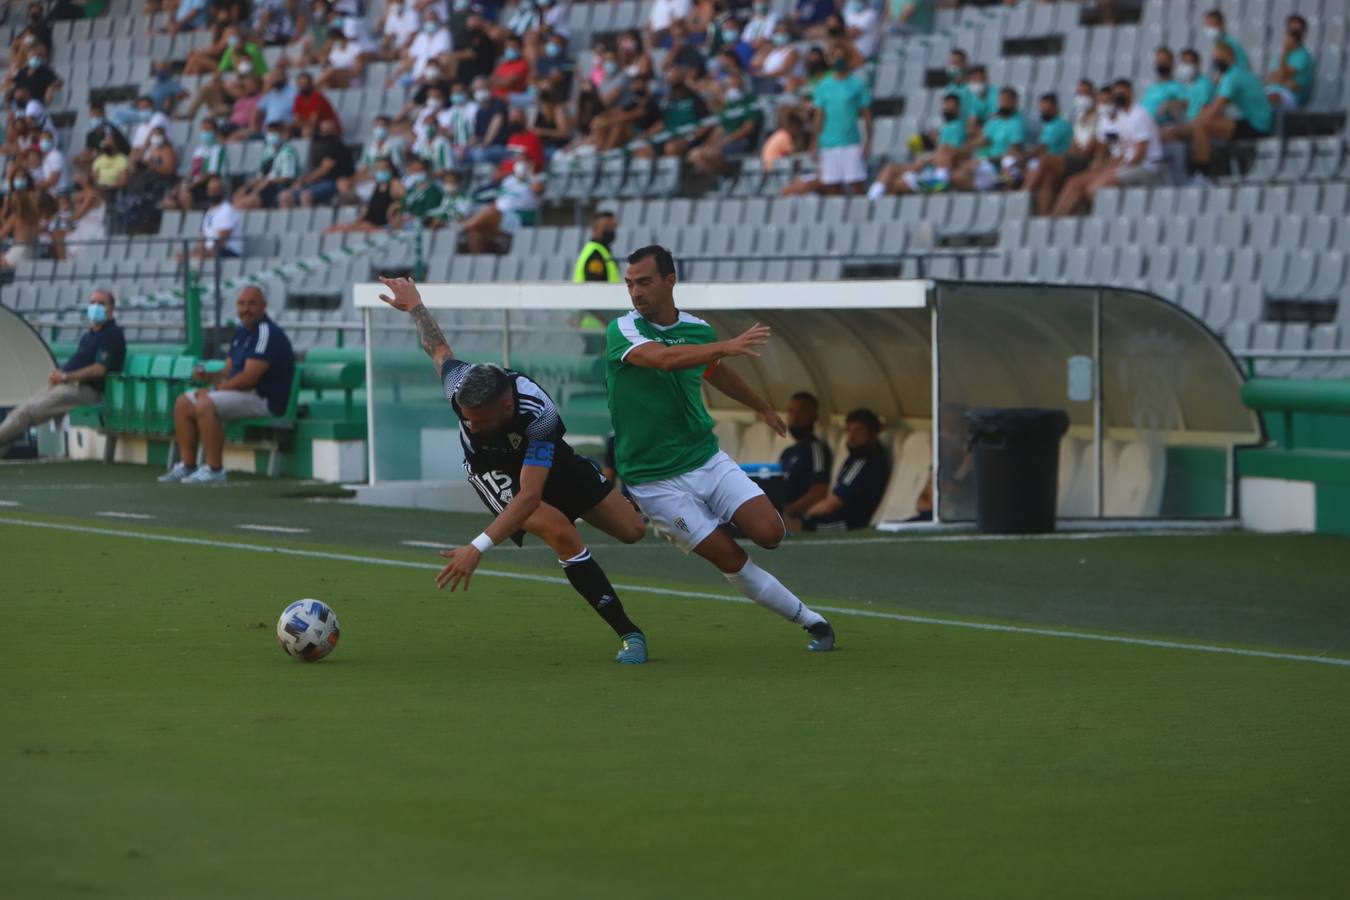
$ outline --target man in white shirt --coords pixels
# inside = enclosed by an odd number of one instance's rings
[[[1159,127],[1151,115],[1136,102],[1131,82],[1123,79],[1112,84],[1111,93],[1114,115],[1098,115],[1098,134],[1092,166],[1067,181],[1052,213],[1058,216],[1077,214],[1085,203],[1090,205],[1098,191],[1111,186],[1129,186],[1157,184],[1163,176],[1163,149]]]
[[[871,59],[878,49],[881,33],[881,17],[877,9],[861,0],[848,0],[844,7],[844,23],[847,34],[860,54],[866,59]]]
[[[381,31],[383,50],[389,59],[398,59],[418,33],[421,26],[421,17],[418,12],[416,3],[411,0],[390,0],[383,15]]]
[[[406,88],[422,78],[432,60],[442,54],[448,54],[453,50],[450,30],[439,21],[434,12],[428,10],[423,14],[421,30],[412,41],[404,55],[403,61],[385,84],[391,88],[396,80]]]
[[[741,39],[757,51],[773,42],[773,34],[778,24],[778,16],[771,11],[770,4],[765,0],[756,0],[753,7],[754,15],[747,23],[741,34]]]
[[[144,149],[152,132],[157,129],[162,129],[167,133],[170,126],[170,118],[165,114],[154,110],[152,100],[148,97],[142,97],[137,100],[137,115],[138,123],[132,133],[131,145],[132,149]]]
[[[648,23],[649,41],[648,46],[657,46],[656,41],[663,41],[673,22],[679,19],[683,19],[689,15],[691,5],[689,0],[655,0],[650,11]]]
[[[194,257],[201,259],[218,256],[229,258],[243,257],[244,252],[243,219],[226,194],[223,179],[213,176],[208,183],[207,194],[212,204],[205,214],[202,224],[202,239],[194,250]]]
[[[55,135],[50,131],[44,131],[41,136],[39,146],[43,156],[42,163],[36,174],[36,186],[45,191],[58,195],[68,193],[73,185],[73,173],[67,157],[57,144]]]

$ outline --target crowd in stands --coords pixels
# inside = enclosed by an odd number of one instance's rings
[[[1282,52],[1272,72],[1257,74],[1218,10],[1206,13],[1204,46],[1156,49],[1156,79],[1148,84],[1079,82],[1036,98],[1038,122],[1023,115],[1023,85],[993,85],[984,64],[952,50],[939,123],[912,139],[913,159],[869,173],[872,159],[904,157],[903,147],[876,147],[871,121],[871,64],[887,31],[901,35],[932,28],[937,0],[800,0],[781,17],[763,0],[655,0],[644,27],[602,37],[589,47],[577,47],[568,34],[568,0],[535,0],[506,8],[491,0],[389,0],[371,17],[359,0],[145,0],[152,30],[201,37],[184,59],[155,61],[153,78],[134,103],[111,109],[98,100],[89,106],[88,131],[64,146],[46,111],[63,78],[51,68],[52,17],[98,14],[101,4],[63,1],[54,8],[35,3],[8,53],[5,194],[0,235],[12,241],[0,264],[9,268],[36,252],[63,259],[67,240],[101,236],[105,216],[122,233],[154,233],[160,210],[208,210],[200,251],[241,254],[239,217],[248,210],[336,204],[359,206],[358,218],[333,227],[350,231],[462,223],[470,252],[491,252],[511,233],[538,220],[547,169],[569,159],[621,150],[633,158],[679,157],[693,171],[714,179],[745,157],[758,156],[766,167],[797,153],[816,157],[816,172],[787,186],[785,193],[892,193],[1029,189],[1039,214],[1078,214],[1105,186],[1159,183],[1168,142],[1184,147],[1188,169],[1197,184],[1212,178],[1216,143],[1271,134],[1277,111],[1303,108],[1311,96],[1317,64],[1305,47],[1308,21],[1289,15]],[[385,63],[388,104],[359,129],[341,121],[330,93],[368,84],[373,63]],[[258,170],[237,184],[225,184],[227,144],[260,142]],[[463,172],[484,163],[499,167],[494,187],[468,196]],[[171,122],[186,118],[195,124],[192,146],[173,146]],[[1111,22],[1119,3],[1101,0],[1101,14]],[[343,133],[369,134],[359,153]]]

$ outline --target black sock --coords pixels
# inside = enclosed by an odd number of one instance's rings
[[[617,594],[604,571],[592,557],[587,548],[569,560],[559,560],[569,581],[576,591],[583,596],[601,617],[620,637],[642,631],[628,617]]]

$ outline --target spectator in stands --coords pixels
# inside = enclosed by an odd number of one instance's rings
[[[124,157],[131,150],[130,145],[122,131],[106,119],[104,103],[95,100],[89,104],[89,127],[84,139],[83,147],[74,157],[74,163],[78,166],[88,165],[106,142],[111,141]]]
[[[690,14],[691,8],[690,0],[654,0],[650,8],[647,25],[647,41],[649,47],[664,47],[669,46],[670,31],[675,23],[681,21]]]
[[[337,179],[352,177],[355,171],[354,161],[350,150],[343,141],[335,119],[321,120],[318,137],[311,144],[307,173],[290,189],[280,193],[279,203],[282,208],[290,208],[297,204],[306,207],[326,204],[332,201],[337,194]]]
[[[1038,141],[1038,151],[1035,159],[1029,162],[1025,185],[1032,198],[1035,215],[1047,215],[1066,178],[1084,171],[1090,163],[1092,148],[1095,142],[1096,104],[1094,87],[1090,81],[1081,80],[1074,98],[1074,123],[1070,124],[1058,115],[1058,101],[1053,94],[1044,95],[1040,100],[1043,125]],[[1048,111],[1053,111],[1056,118],[1044,119]]]
[[[289,132],[294,121],[294,108],[297,92],[289,83],[283,70],[278,69],[268,75],[265,85],[266,89],[257,104],[257,112],[253,125],[253,131],[258,132],[264,131],[274,124],[281,124]]]
[[[773,36],[776,30],[779,18],[767,0],[755,0],[753,7],[753,15],[746,23],[741,35],[741,39],[750,45],[756,52],[772,44]]]
[[[3,220],[0,224],[0,240],[7,239],[13,242],[0,258],[0,269],[13,270],[19,263],[34,259],[34,250],[42,230],[43,205],[50,200],[34,185],[32,176],[26,169],[20,168],[10,179]]]
[[[197,259],[224,258],[238,258],[244,255],[245,247],[242,218],[231,202],[226,192],[223,178],[215,175],[208,180],[206,194],[210,203],[202,222],[202,238],[193,249],[192,256]]]
[[[566,57],[566,40],[560,35],[553,34],[545,41],[543,54],[535,63],[535,75],[537,80],[542,79],[565,96],[569,85],[572,62]],[[626,36],[620,39],[621,54],[623,46],[637,43]],[[646,66],[651,67],[649,58]]]
[[[785,105],[778,107],[778,128],[766,140],[761,149],[761,165],[765,171],[771,170],[778,161],[806,150],[809,146],[809,139],[799,111],[793,107]]]
[[[486,78],[492,74],[500,54],[500,48],[488,33],[486,20],[479,14],[473,13],[467,19],[467,38],[463,44],[457,44],[448,57],[454,68],[450,78],[456,83],[468,84],[479,78]]]
[[[843,9],[843,22],[846,35],[863,59],[870,59],[875,56],[880,44],[882,25],[880,13],[876,7],[861,0],[847,0]]]
[[[595,213],[592,221],[590,238],[583,247],[575,263],[572,279],[574,283],[596,282],[611,283],[618,283],[621,279],[611,248],[616,237],[617,219],[613,211],[602,209]]]
[[[153,109],[167,115],[174,115],[178,103],[189,95],[184,89],[174,70],[171,62],[163,61],[155,64],[154,82],[147,90],[146,95],[150,99]]]
[[[341,132],[341,124],[339,118],[325,95],[314,87],[313,80],[309,74],[303,73],[297,77],[297,91],[293,109],[294,123],[299,129],[302,136],[308,138],[312,137],[320,131],[324,123],[332,123]]]
[[[818,149],[821,190],[825,193],[838,193],[842,190],[853,193],[862,193],[867,175],[866,159],[869,153],[872,129],[871,96],[866,83],[861,77],[849,72],[847,59],[839,55],[832,62],[832,74],[817,84],[812,93],[811,102],[816,110],[816,145]]]
[[[490,78],[491,91],[495,97],[516,105],[523,105],[529,103],[528,89],[530,82],[531,67],[529,62],[523,55],[523,44],[520,37],[510,34],[505,44],[501,57]]]
[[[570,142],[574,133],[572,121],[563,95],[547,77],[537,77],[535,83],[535,96],[536,104],[530,125],[531,129],[540,139],[546,161]]]
[[[24,26],[23,33],[33,35],[34,42],[50,49],[52,45],[52,31],[43,10],[42,3],[29,3],[27,18]]]
[[[390,0],[385,5],[376,27],[380,37],[380,50],[382,58],[392,61],[400,61],[423,26],[423,17],[419,14],[418,5],[414,0]]]
[[[644,134],[658,129],[662,118],[662,106],[650,90],[648,79],[642,76],[633,78],[628,91],[628,99],[620,104],[616,109],[600,113],[592,120],[589,139],[584,134],[569,148],[574,150],[579,146],[588,145],[601,152],[620,148],[632,140],[638,134]],[[583,115],[582,102],[588,95],[584,84],[578,110],[578,127],[579,131]],[[589,93],[594,98],[595,92],[593,85]]]
[[[727,157],[741,157],[750,154],[758,144],[763,121],[757,98],[746,90],[745,80],[740,73],[733,73],[728,79],[722,98],[722,107],[718,114],[718,123],[704,142],[689,152],[688,161],[696,170],[712,175],[721,174]]]
[[[457,161],[463,163],[468,157],[469,148],[474,138],[477,121],[478,104],[462,86],[455,86],[450,96],[451,101],[449,107],[438,115],[438,119],[450,139]]]
[[[293,11],[293,0],[254,0],[251,30],[265,46],[287,46],[296,36],[296,17]]]
[[[508,114],[508,125],[507,156],[503,161],[498,174],[499,179],[504,178],[512,173],[516,157],[523,156],[531,162],[532,172],[543,172],[545,164],[543,145],[538,135],[529,129],[525,110],[521,107],[511,107]]]
[[[968,69],[963,86],[963,106],[962,113],[968,120],[967,125],[972,133],[996,113],[998,104],[998,92],[989,86],[987,68],[981,64],[975,64]]]
[[[499,163],[506,157],[507,127],[507,107],[503,100],[493,96],[487,77],[478,77],[473,82],[473,100],[477,105],[473,137],[468,146],[468,158],[475,163]]]
[[[1213,8],[1204,15],[1204,20],[1203,32],[1207,41],[1212,45],[1222,44],[1230,48],[1233,67],[1246,70],[1250,68],[1248,57],[1244,49],[1238,41],[1226,32],[1226,25],[1224,17],[1221,11]]]
[[[935,24],[936,0],[889,0],[888,7],[893,23],[892,30],[900,34],[925,34],[932,31]]]
[[[165,126],[152,128],[143,147],[133,148],[130,156],[131,168],[126,185],[116,201],[116,219],[122,228],[132,234],[156,233],[159,225],[159,208],[161,201],[171,190],[175,182],[178,164],[177,152],[168,139]]]
[[[834,0],[797,0],[791,17],[796,31],[804,40],[820,40],[826,37],[826,21],[836,10]]]
[[[1223,42],[1215,45],[1212,65],[1219,78],[1214,100],[1203,109],[1191,129],[1190,168],[1196,185],[1209,185],[1209,171],[1212,161],[1212,146],[1214,141],[1252,140],[1270,135],[1274,125],[1274,111],[1260,78],[1249,69],[1238,67],[1233,49]]]
[[[40,137],[39,147],[42,155],[41,165],[36,174],[36,186],[42,191],[55,195],[68,193],[73,185],[73,174],[69,160],[58,144],[55,133],[47,130]]]
[[[277,207],[280,194],[292,187],[299,176],[300,163],[298,153],[288,139],[286,126],[282,123],[273,123],[266,131],[264,151],[257,175],[234,193],[233,204],[237,209],[246,210]]]
[[[998,105],[994,114],[984,124],[976,144],[973,156],[952,173],[952,185],[958,189],[986,191],[1002,188],[1013,190],[1021,186],[1023,156],[1029,144],[1025,121],[1019,109],[1019,96],[1013,88],[1005,87],[998,93]]]
[[[847,66],[850,72],[860,69],[867,61],[849,37],[842,19],[837,15],[832,15],[826,22],[826,35],[825,54],[832,60],[843,57],[847,60]]]
[[[1316,72],[1316,62],[1304,45],[1308,22],[1303,16],[1295,14],[1288,17],[1280,55],[1277,65],[1267,78],[1267,93],[1275,104],[1287,110],[1301,109],[1307,106],[1311,98]]]
[[[96,154],[89,163],[94,186],[103,190],[119,190],[126,186],[131,173],[129,156],[124,148],[124,144],[119,145],[112,135],[105,134]]]
[[[704,78],[707,73],[707,62],[704,54],[684,20],[675,20],[670,29],[670,48],[662,67],[664,75],[669,78],[671,73],[678,70],[690,81]]]
[[[226,156],[216,125],[211,119],[206,119],[201,124],[198,136],[198,144],[191,157],[189,176],[179,183],[175,196],[166,200],[166,209],[175,207],[184,211],[205,208],[208,202],[208,186],[210,181],[224,175]]]
[[[386,88],[399,84],[407,87],[425,77],[433,61],[444,54],[449,54],[452,49],[450,32],[430,8],[422,13],[421,28],[402,53],[398,64],[386,80]]]
[[[131,146],[132,150],[145,149],[150,135],[156,129],[168,130],[170,123],[170,119],[166,114],[155,110],[152,100],[147,96],[142,96],[136,100],[136,125],[132,133]]]
[[[267,68],[259,46],[242,34],[238,28],[226,29],[222,52],[217,63],[203,56],[201,72],[212,72],[211,77],[200,86],[186,113],[188,119],[194,118],[201,106],[206,105],[212,115],[219,118],[227,116],[232,112],[234,101],[245,95],[251,86],[246,79],[253,78],[260,79],[267,74]],[[234,78],[225,78],[232,73]]]
[[[399,228],[414,228],[419,221],[423,227],[434,230],[444,226],[449,218],[450,208],[447,195],[439,182],[429,177],[425,162],[416,156],[408,156],[406,163],[407,168],[402,181],[403,197],[390,223]]]
[[[249,286],[240,291],[236,303],[237,328],[230,344],[228,364],[221,372],[207,373],[200,365],[193,371],[194,381],[207,383],[208,387],[180,394],[174,405],[174,434],[181,461],[158,480],[165,483],[218,484],[228,480],[223,467],[224,423],[239,419],[279,416],[286,411],[294,380],[295,358],[289,338],[267,315],[267,301],[259,287]],[[206,465],[196,466],[200,444]]]
[[[113,315],[115,300],[111,292],[97,288],[92,293],[85,313],[91,327],[81,337],[76,350],[62,367],[48,374],[49,387],[13,409],[0,424],[0,456],[32,427],[62,416],[76,407],[101,404],[106,375],[122,371],[126,353],[125,338]]]
[[[739,22],[729,17],[721,26],[720,35],[721,41],[716,53],[719,57],[730,51],[734,56],[738,71],[748,68],[754,54],[754,49],[743,37],[743,30]],[[709,64],[710,72],[716,64],[719,69],[725,64],[713,59]]]
[[[1145,90],[1139,102],[1160,127],[1184,122],[1189,95],[1185,86],[1174,77],[1174,57],[1170,49],[1161,46],[1155,52],[1155,71],[1159,79]]]
[[[375,159],[370,168],[373,184],[367,200],[362,207],[358,218],[350,222],[336,223],[328,227],[325,233],[367,232],[385,230],[391,223],[391,216],[396,214],[398,206],[404,196],[403,184],[398,180],[398,173],[393,160],[389,157]]]
[[[242,142],[256,139],[262,135],[260,103],[264,95],[262,80],[251,74],[242,77],[239,81],[240,92],[234,101],[229,118],[219,129],[226,142]]]
[[[1178,80],[1186,91],[1186,106],[1184,118],[1160,130],[1163,143],[1176,142],[1190,143],[1195,124],[1204,108],[1213,101],[1215,90],[1215,81],[1203,70],[1199,53],[1194,48],[1186,48],[1180,55],[1181,61],[1177,68]]]
[[[166,33],[173,34],[191,31],[204,27],[207,23],[208,17],[208,0],[178,0],[177,6],[172,19],[163,29]]]
[[[377,163],[388,160],[391,170],[397,171],[402,168],[405,149],[404,138],[391,133],[392,121],[388,115],[379,115],[375,119],[368,139],[358,160],[356,170],[353,177],[338,179],[338,193],[344,197],[369,198]]]
[[[434,178],[442,172],[455,167],[456,161],[453,149],[450,141],[439,124],[436,116],[430,116],[424,120],[411,148],[413,153],[425,163],[429,174]]]
[[[1132,83],[1122,78],[1113,84],[1111,97],[1115,116],[1099,117],[1098,148],[1093,166],[1068,180],[1052,212],[1059,216],[1075,214],[1084,202],[1090,203],[1101,189],[1112,186],[1133,186],[1155,184],[1163,175],[1163,152],[1160,134],[1157,124],[1142,106],[1134,102]]]
[[[12,98],[20,87],[26,92],[27,96],[39,100],[44,107],[49,106],[56,90],[63,85],[62,79],[48,66],[48,50],[44,47],[38,44],[31,51],[23,68],[12,76],[13,91]]]
[[[847,414],[845,422],[846,444],[849,452],[830,493],[807,509],[801,525],[805,531],[814,531],[824,528],[841,528],[851,530],[869,527],[872,519],[884,496],[891,472],[891,464],[888,455],[878,439],[881,431],[881,422],[872,410],[858,409]]]
[[[500,183],[497,197],[482,207],[464,222],[463,228],[470,253],[489,253],[494,251],[506,237],[525,227],[535,226],[544,186],[543,177],[536,176],[528,159],[522,157],[516,161],[512,174]]]
[[[814,434],[819,415],[817,398],[808,392],[799,392],[791,396],[788,407],[788,429],[795,443],[783,451],[779,461],[785,480],[784,506],[782,512],[790,533],[800,533],[802,518],[808,510],[827,496],[832,465],[832,453],[828,445]]]
[[[317,87],[339,90],[359,84],[364,70],[364,55],[360,42],[352,39],[340,28],[335,28],[330,33],[327,51],[322,69],[315,83]]]
[[[704,100],[690,86],[682,69],[673,69],[670,74],[666,96],[662,105],[662,120],[651,127],[645,136],[649,142],[635,149],[634,156],[641,158],[651,158],[657,155],[680,157],[701,143],[711,131],[712,126],[701,124],[709,115],[709,110]]]

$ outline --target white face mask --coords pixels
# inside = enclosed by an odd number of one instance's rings
[[[513,172],[518,179],[527,179],[530,174],[530,166],[528,162],[522,160],[515,163],[513,167]]]
[[[1197,67],[1191,64],[1183,62],[1179,64],[1176,71],[1179,80],[1186,83],[1190,83],[1194,81],[1197,75]]]
[[[433,113],[439,110],[443,103],[439,97],[429,97],[426,101],[425,107],[427,111]]]
[[[1081,94],[1073,97],[1073,109],[1076,117],[1081,118],[1091,111],[1093,104],[1092,98]]]
[[[1222,33],[1218,27],[1214,26],[1206,25],[1202,31],[1210,42],[1215,42],[1221,37]]]
[[[987,84],[983,82],[972,82],[969,86],[970,90],[978,96],[983,96],[987,89]]]
[[[244,75],[252,74],[253,68],[252,61],[244,60],[237,65],[237,70],[239,74]]]
[[[151,146],[156,147],[163,146],[165,139],[161,134],[153,134],[149,136],[148,142]]]
[[[742,91],[736,88],[729,88],[725,93],[725,98],[728,103],[738,103],[743,97]]]
[[[486,89],[479,89],[474,92],[474,98],[477,102],[482,103],[487,102],[491,96],[490,90]]]

